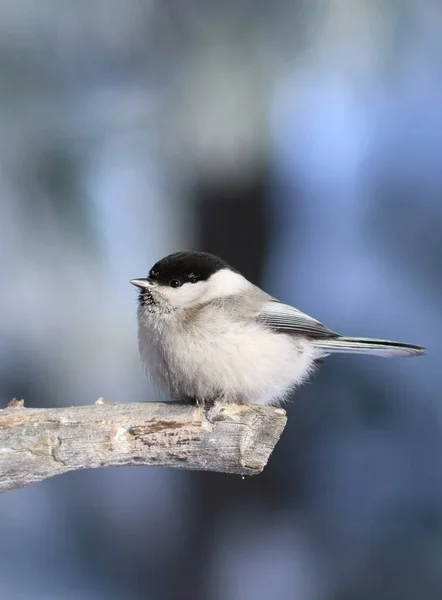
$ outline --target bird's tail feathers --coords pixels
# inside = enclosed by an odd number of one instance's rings
[[[365,338],[339,337],[327,339],[319,339],[314,341],[315,347],[329,353],[346,353],[374,355],[387,358],[406,357],[411,357],[425,354],[425,348],[421,346],[393,341]]]

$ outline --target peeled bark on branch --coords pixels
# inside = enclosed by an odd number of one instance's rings
[[[22,402],[14,400],[6,409],[0,410],[0,492],[31,484],[72,470],[110,466],[162,466],[248,475],[258,474],[263,470],[286,424],[286,414],[283,409],[248,405],[221,405],[210,409],[169,403],[136,403],[111,405],[98,401],[95,405],[45,409],[24,408]]]

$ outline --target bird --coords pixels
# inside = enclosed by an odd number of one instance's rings
[[[155,386],[167,392],[170,398],[179,402],[210,406],[221,403],[250,404],[280,406],[285,402],[293,390],[305,382],[326,356],[336,353],[368,354],[383,357],[410,357],[425,354],[425,348],[418,345],[385,340],[342,336],[296,308],[273,297],[251,282],[236,269],[219,257],[205,252],[193,251],[180,251],[166,256],[154,264],[145,278],[130,279],[131,283],[139,289],[137,317],[138,323],[138,342],[141,361]]]

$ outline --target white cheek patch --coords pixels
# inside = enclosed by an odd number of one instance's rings
[[[221,297],[229,296],[236,293],[240,293],[250,287],[250,283],[240,274],[227,269],[222,269],[211,276],[208,281],[208,288],[206,294],[209,300]]]
[[[160,292],[171,306],[183,308],[192,306],[197,304],[209,302],[215,299],[238,293],[246,289],[250,284],[243,276],[228,269],[223,269],[212,275],[207,281],[201,281],[194,283],[187,282],[178,288],[173,288],[166,286],[160,286]]]
[[[207,287],[207,281],[201,281],[194,283],[186,283],[178,288],[173,288],[165,286],[161,286],[161,293],[173,307],[187,307],[192,305],[201,301],[201,299],[205,294]]]

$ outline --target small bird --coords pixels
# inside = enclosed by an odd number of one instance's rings
[[[168,392],[173,399],[183,402],[211,405],[216,402],[268,405],[277,405],[283,402],[291,391],[307,379],[321,359],[332,353],[348,353],[377,355],[383,357],[407,357],[425,354],[425,349],[421,346],[385,340],[341,336],[301,311],[274,298],[253,284],[219,257],[203,252],[185,251],[168,255],[154,265],[146,278],[132,279],[131,283],[139,288],[138,309],[139,347],[142,362],[154,383]]]

